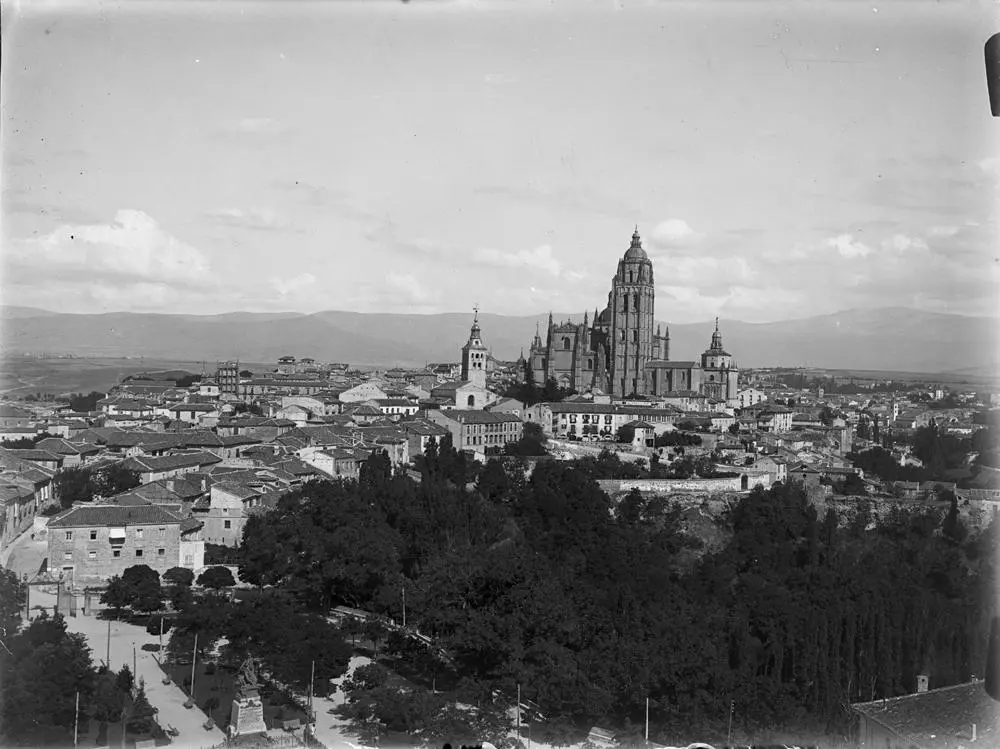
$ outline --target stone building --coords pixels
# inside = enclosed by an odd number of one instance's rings
[[[133,565],[144,564],[161,574],[173,567],[180,566],[195,569],[203,565],[204,543],[200,536],[201,522],[191,518],[181,518],[179,505],[174,508],[162,505],[83,504],[72,507],[52,519],[48,525],[48,570],[54,574],[63,573],[64,578],[77,581],[91,581],[106,580]]]
[[[629,247],[619,261],[604,311],[595,310],[593,320],[585,313],[582,324],[566,321],[555,324],[550,313],[545,339],[537,329],[525,366],[525,374],[540,385],[552,379],[561,387],[581,392],[601,391],[616,398],[638,395],[663,396],[672,393],[694,391],[715,399],[731,402],[736,400],[738,370],[730,354],[723,349],[717,323],[710,347],[702,354],[701,361],[670,361],[670,331],[655,324],[655,287],[652,263],[642,245],[640,236],[636,228]]]

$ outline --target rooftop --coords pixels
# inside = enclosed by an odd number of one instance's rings
[[[958,749],[970,746],[972,725],[976,725],[976,746],[996,746],[1000,741],[1000,705],[986,694],[983,680],[884,700],[856,704],[852,706],[855,711],[893,731],[905,741],[919,749]]]

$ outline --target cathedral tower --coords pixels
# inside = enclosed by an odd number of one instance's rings
[[[469,339],[462,349],[461,370],[461,379],[486,389],[488,349],[482,342],[480,327],[478,323],[478,307],[476,307],[474,319],[471,329]]]
[[[644,394],[647,390],[644,366],[654,358],[653,343],[654,327],[654,284],[652,264],[642,245],[637,226],[630,245],[619,262],[617,272],[613,280],[609,303],[610,313],[610,364],[608,376],[609,391],[614,396],[623,397],[633,393]]]

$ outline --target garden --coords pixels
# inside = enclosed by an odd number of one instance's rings
[[[235,684],[238,667],[209,660],[199,660],[195,667],[193,701],[192,710],[196,704],[224,733],[228,729],[235,692]],[[297,719],[304,725],[307,721],[307,713],[297,705],[290,695],[264,681],[258,690],[262,701],[265,723],[270,727],[281,727],[282,721],[292,721]],[[187,694],[191,695],[192,672],[190,658],[185,663],[183,659],[161,662],[161,668],[165,674],[164,678],[174,682]]]

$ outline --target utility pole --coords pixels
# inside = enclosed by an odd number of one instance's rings
[[[162,614],[160,617],[159,640],[159,649],[158,651],[159,655],[159,659],[162,664],[162,646],[163,624],[164,620]]]
[[[402,626],[405,630],[406,626],[406,609],[405,586],[405,580],[402,584]]]
[[[193,651],[191,677],[190,696],[192,701],[194,701],[195,673],[195,669],[197,657],[197,647],[198,633],[196,632],[195,634]]]
[[[110,660],[110,648],[111,626],[111,620],[109,617],[108,620],[107,647],[106,654],[106,663],[109,670],[111,669]]]
[[[80,695],[77,689],[76,694],[75,709],[74,732],[74,749],[76,749],[78,745],[78,737],[79,715],[79,701]]]
[[[729,717],[729,723],[727,739],[727,745],[732,745],[732,725],[733,717],[735,706],[735,701],[731,699],[731,703]]]
[[[645,718],[645,740],[648,745],[649,739],[649,700],[648,695],[646,699]]]
[[[309,688],[309,724],[313,723],[315,721],[314,714],[315,716],[313,705],[314,686],[315,674],[315,662],[314,659],[311,663],[311,676]]]
[[[520,740],[521,728],[521,688],[519,683],[517,686],[517,695],[516,718],[517,732],[518,740]]]
[[[133,678],[138,681],[137,669],[137,665],[136,646],[135,642],[133,640]]]

